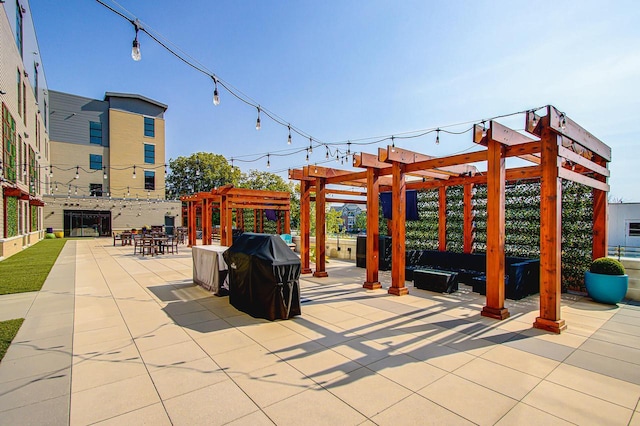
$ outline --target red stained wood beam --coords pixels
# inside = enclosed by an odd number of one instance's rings
[[[608,162],[611,162],[611,148],[575,122],[552,106],[548,106],[547,110],[548,120],[548,125],[554,132],[565,136],[598,155]]]

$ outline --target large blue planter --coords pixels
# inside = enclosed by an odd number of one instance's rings
[[[601,303],[610,304],[616,304],[621,301],[625,297],[628,287],[628,275],[607,275],[592,273],[589,271],[585,271],[585,283],[589,296],[594,300]]]

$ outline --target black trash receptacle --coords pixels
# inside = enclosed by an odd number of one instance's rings
[[[223,253],[229,272],[229,301],[237,309],[247,313],[254,317],[272,320],[279,319],[287,319],[301,314],[299,280],[301,269],[301,263],[298,257],[278,235],[245,233],[234,239],[232,246]]]

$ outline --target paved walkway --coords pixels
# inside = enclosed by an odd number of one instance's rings
[[[501,322],[479,317],[484,298],[465,288],[450,296],[410,288],[410,296],[392,297],[383,290],[363,290],[364,270],[334,259],[328,264],[329,278],[317,279],[307,276],[302,279],[303,315],[292,320],[271,322],[250,317],[192,283],[191,250],[180,248],[180,254],[154,257],[133,256],[131,247],[113,247],[109,240],[68,241],[41,292],[24,296],[25,322],[0,366],[0,424],[234,424],[239,425],[286,424],[593,424],[640,425],[640,306],[625,303],[614,309],[573,295],[563,297],[563,315],[570,329],[558,337],[531,328],[538,311],[537,297],[506,303],[512,316]],[[21,305],[14,299],[0,298],[0,313],[7,306]],[[391,280],[383,273],[382,282]]]

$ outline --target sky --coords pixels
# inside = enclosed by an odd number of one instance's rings
[[[640,113],[640,12],[636,1],[410,1],[345,0],[309,1],[225,1],[103,0],[111,6],[139,20],[149,29],[250,99],[305,134],[325,143],[346,143],[337,147],[345,153],[348,141],[368,142],[387,136],[463,123],[446,129],[463,133],[473,122],[552,104],[612,148],[610,199],[640,202],[636,169],[640,155],[638,124]],[[213,79],[182,63],[146,35],[140,32],[142,61],[131,60],[131,46],[135,33],[133,25],[93,0],[29,0],[49,89],[100,99],[108,92],[136,93],[169,105],[166,114],[166,160],[202,151],[224,155],[244,172],[255,169],[286,175],[286,169],[305,166],[305,152],[278,156],[308,147],[310,140],[294,133],[292,145],[287,145],[287,129],[261,115],[261,131],[255,129],[257,111],[219,87],[221,104],[213,106]],[[435,145],[435,132],[415,139],[397,140],[396,145],[437,157],[476,149],[470,132],[458,135],[440,133],[440,143]],[[524,128],[523,114],[497,120],[517,130]],[[389,142],[351,147],[351,151],[375,153]],[[325,148],[312,152],[310,163],[325,164]],[[270,169],[265,158],[245,163],[269,153]],[[349,168],[332,161],[326,166]]]

